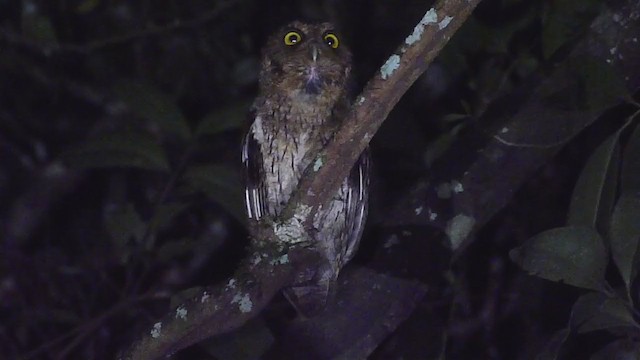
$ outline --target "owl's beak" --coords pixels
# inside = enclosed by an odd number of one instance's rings
[[[317,47],[316,46],[312,46],[311,49],[311,55],[313,62],[315,62],[317,61],[317,57],[319,53],[319,51]]]

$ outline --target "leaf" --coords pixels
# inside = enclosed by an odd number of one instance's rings
[[[449,131],[444,133],[429,144],[424,154],[423,158],[428,167],[431,167],[435,161],[439,158],[448,150],[449,150],[454,141],[459,138],[458,135],[459,131],[463,129],[464,125],[460,124],[455,126]]]
[[[575,226],[586,226],[596,228],[602,218],[608,218],[615,199],[616,183],[620,156],[618,143],[620,134],[624,128],[623,127],[612,135],[595,150],[589,158],[579,177],[574,189],[570,205],[567,224]]]
[[[636,324],[625,302],[620,297],[609,297],[601,293],[595,293],[591,292],[582,296],[574,303],[570,320],[571,328],[580,333],[584,333],[598,330],[625,327],[634,327]]]
[[[596,112],[602,112],[624,98],[629,96],[629,92],[622,77],[614,68],[601,59],[591,58],[580,58],[578,59],[573,59],[570,64],[576,73],[576,77],[581,80],[578,89],[584,108]]]
[[[85,0],[76,6],[76,12],[80,14],[86,14],[92,11],[97,8],[100,4],[100,0]]]
[[[93,168],[120,167],[128,167],[160,171],[169,171],[169,165],[163,150],[153,137],[148,134],[129,132],[118,132],[114,133],[104,134],[89,140],[76,148],[69,151],[62,156],[63,160],[71,167],[86,169]]]
[[[631,285],[637,273],[636,259],[638,255],[638,246],[640,242],[640,192],[638,195],[624,194],[620,197],[617,203],[612,216],[610,228],[610,237],[612,256],[615,263],[618,268],[627,288],[627,292],[631,290]]]
[[[624,150],[621,175],[621,189],[622,193],[640,193],[640,125],[638,125],[632,133]]]
[[[216,359],[225,360],[244,360],[259,359],[263,358],[263,354],[274,344],[275,340],[273,335],[262,318],[257,318],[248,322],[232,334],[226,334],[206,340],[199,345],[206,351]]]
[[[133,81],[120,80],[114,88],[116,95],[135,113],[142,118],[151,122],[163,130],[165,135],[174,136],[182,140],[189,140],[191,133],[189,126],[181,111],[172,99],[155,88],[145,84]]]
[[[44,44],[49,43],[53,44],[57,43],[57,35],[52,22],[49,17],[41,15],[36,12],[38,10],[32,10],[32,12],[28,12],[24,9],[22,19],[22,31],[24,36],[29,39]]]
[[[227,168],[219,165],[208,165],[195,167],[188,169],[184,176],[185,180],[193,190],[204,192],[207,196],[215,201],[228,211],[232,215],[242,223],[246,220],[245,212],[242,201],[243,197],[243,188],[240,176]]]
[[[550,3],[552,6],[544,20],[542,34],[543,51],[545,58],[549,58],[562,46],[571,41],[576,39],[582,32],[586,31],[594,16],[598,14],[600,7],[600,0],[556,0]]]
[[[186,302],[192,298],[198,296],[202,294],[205,288],[203,287],[193,287],[181,291],[171,296],[170,304],[170,308],[174,308]]]
[[[635,360],[640,359],[640,342],[636,339],[620,339],[611,342],[591,357],[590,360]]]
[[[230,105],[216,111],[209,113],[198,125],[196,132],[198,136],[207,135],[215,135],[229,130],[233,130],[241,128],[248,116],[249,108],[251,103],[248,101],[242,101]]]
[[[558,357],[562,348],[562,346],[566,341],[570,333],[570,328],[564,328],[557,331],[546,344],[542,352],[536,356],[536,360],[556,360]]]
[[[174,240],[163,243],[156,251],[156,261],[160,264],[167,263],[179,257],[188,255],[193,252],[196,247],[200,246],[200,244],[192,239],[185,238],[185,239]]]
[[[131,254],[131,243],[140,244],[146,229],[146,225],[132,203],[128,203],[120,207],[118,207],[109,211],[106,216],[105,223],[107,231],[111,237],[112,241],[116,248],[122,262],[126,264]]]
[[[567,284],[583,288],[598,290],[602,289],[607,261],[607,253],[600,235],[593,229],[585,227],[563,227],[549,230],[535,236],[526,241],[523,245],[510,251],[510,258],[529,273],[553,281],[562,281]]]
[[[151,228],[153,232],[161,231],[169,227],[172,223],[175,217],[182,213],[182,212],[188,208],[189,204],[179,203],[166,203],[159,206],[156,211],[151,220]]]

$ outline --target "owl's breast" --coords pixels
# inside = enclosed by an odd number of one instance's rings
[[[251,128],[256,142],[260,145],[265,186],[268,190],[266,195],[267,211],[272,215],[278,215],[297,187],[299,181],[305,170],[312,160],[312,154],[322,145],[322,138],[315,128],[303,128],[282,122],[275,124],[270,119],[266,120],[259,115]]]

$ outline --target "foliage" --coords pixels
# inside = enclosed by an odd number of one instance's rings
[[[614,349],[614,344],[633,342],[636,350],[640,345],[636,340],[640,334],[640,324],[636,321],[640,312],[636,305],[637,269],[640,264],[640,194],[636,185],[640,179],[640,172],[635,171],[640,140],[640,128],[636,113],[592,153],[582,171],[574,189],[566,226],[546,231],[529,239],[521,246],[511,251],[511,258],[528,273],[553,281],[558,281],[584,289],[591,290],[578,298],[573,307],[568,326],[557,333],[558,337],[552,339],[547,350],[539,358],[556,359],[563,350],[562,344],[571,336],[599,330],[609,331],[614,337],[608,347],[610,354],[623,352]],[[622,157],[620,151],[621,135],[630,132]],[[607,274],[607,263],[612,259],[617,268],[617,274]],[[620,278],[624,281],[620,286],[611,285]]]

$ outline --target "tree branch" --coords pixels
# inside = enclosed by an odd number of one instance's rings
[[[455,32],[463,23],[480,0],[439,0],[435,6],[428,11],[403,43],[381,68],[379,73],[368,83],[335,137],[320,153],[300,181],[298,189],[287,205],[281,221],[277,222],[268,220],[260,224],[249,224],[252,237],[262,241],[254,241],[249,257],[226,285],[212,287],[180,306],[158,323],[121,358],[126,359],[152,359],[165,356],[208,337],[236,329],[258,313],[280,289],[291,283],[295,274],[299,274],[302,267],[313,267],[315,253],[305,248],[309,238],[302,228],[309,229],[317,209],[331,197],[389,113],[401,97],[424,71]]]
[[[291,283],[300,266],[313,266],[317,258],[314,253],[297,247],[287,248],[281,247],[272,242],[255,241],[251,249],[252,256],[244,261],[231,279],[225,283],[209,287],[175,309],[153,325],[146,334],[118,359],[159,359],[209,337],[235,330],[260,313],[281,288]]]

